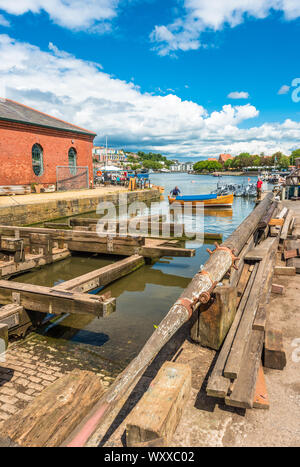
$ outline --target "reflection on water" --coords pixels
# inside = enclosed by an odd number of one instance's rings
[[[117,297],[117,312],[105,319],[98,319],[84,315],[78,316],[70,315],[60,321],[58,325],[46,328],[46,336],[52,339],[66,340],[91,348],[103,358],[118,363],[119,367],[124,367],[138,352],[173,304],[208,257],[206,250],[207,246],[195,241],[187,241],[185,247],[196,248],[196,256],[192,258],[164,258],[152,265],[147,265],[103,289],[102,293],[110,290],[113,296]],[[52,286],[58,282],[67,280],[112,263],[119,259],[115,257],[88,255],[75,255],[59,263],[46,266],[40,270],[17,277],[16,281],[48,286]],[[223,233],[224,239],[229,236],[253,208],[254,201],[250,199],[236,198],[232,210],[223,211],[215,210],[205,210],[204,231]],[[151,181],[157,185],[165,186],[165,198],[156,208],[168,208],[167,194],[177,184],[183,194],[197,194],[210,193],[216,186],[217,180],[210,176],[199,176],[183,174],[165,174],[161,175],[151,175]],[[247,183],[248,177],[243,180],[232,177],[226,177],[225,183]],[[97,216],[88,213],[88,217]],[[143,215],[148,213],[146,207]]]

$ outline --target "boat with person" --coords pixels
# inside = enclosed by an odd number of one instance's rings
[[[231,192],[230,194],[219,196],[217,194],[201,195],[178,196],[174,197],[168,196],[169,202],[171,205],[175,202],[183,205],[189,203],[193,204],[191,206],[196,206],[200,204],[204,204],[204,207],[215,208],[227,208],[232,207],[234,196]]]

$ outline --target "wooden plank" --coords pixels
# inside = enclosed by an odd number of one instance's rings
[[[287,363],[286,358],[286,354],[284,350],[283,343],[283,336],[282,331],[274,329],[268,327],[265,332],[264,353],[264,365],[266,368],[270,368],[279,370],[283,370]]]
[[[14,302],[15,294],[19,294],[20,299],[19,304],[28,310],[57,314],[68,313],[91,314],[100,317],[115,310],[115,299],[104,300],[100,297],[96,296],[57,290],[53,288],[0,280],[0,304],[9,304]]]
[[[249,340],[244,350],[241,368],[239,372],[237,380],[235,381],[231,395],[225,398],[225,402],[227,405],[241,408],[252,408],[253,406],[258,372],[261,364],[261,359],[264,337],[264,331],[252,330]]]
[[[296,274],[296,267],[294,266],[290,266],[286,267],[282,266],[276,266],[274,269],[274,275],[279,275],[292,276]]]
[[[283,254],[284,260],[290,259],[293,258],[299,257],[300,255],[299,249],[294,249],[292,250],[284,250]]]
[[[283,240],[287,239],[288,234],[290,226],[293,216],[292,211],[289,211],[285,219],[285,221],[281,232],[280,239]]]
[[[263,330],[265,329],[267,317],[266,312],[266,306],[264,305],[260,305],[257,310],[253,324],[252,329],[257,330]]]
[[[227,395],[230,385],[230,379],[226,378],[223,374],[224,368],[234,340],[241,318],[255,279],[258,267],[258,264],[256,264],[247,285],[243,296],[240,302],[233,322],[224,342],[213,370],[211,375],[209,378],[206,390],[207,395],[215,397],[223,397],[223,398]]]
[[[26,253],[24,261],[16,264],[13,260],[5,262],[0,260],[0,270],[2,278],[8,278],[15,275],[49,264],[65,259],[71,255],[70,251],[67,249],[58,249],[54,248],[52,251],[52,255],[45,255],[41,253],[37,255],[33,254]]]
[[[130,257],[83,275],[62,283],[53,288],[57,290],[66,290],[84,293],[102,286],[105,286],[114,281],[131,273],[146,264],[143,256],[135,255]]]
[[[282,227],[284,224],[284,219],[280,219],[274,218],[269,221],[269,226],[278,226]]]
[[[253,408],[262,409],[269,409],[270,403],[269,405],[269,400],[266,383],[262,364],[260,364],[257,379],[254,397],[253,402]]]
[[[261,300],[263,289],[269,274],[269,265],[271,253],[275,253],[277,251],[278,243],[277,237],[272,243],[269,243],[269,252],[259,264],[255,280],[246,304],[229,355],[224,370],[224,376],[231,379],[236,379],[241,368],[242,360],[245,346],[250,334],[256,313]]]
[[[248,261],[262,261],[268,253],[274,242],[274,238],[269,237],[268,238],[254,248],[245,255],[245,260]]]
[[[23,447],[55,447],[60,446],[70,433],[84,417],[93,405],[97,402],[104,392],[101,380],[98,376],[91,372],[76,370],[73,371],[59,379],[45,389],[30,403],[22,410],[0,425],[0,429],[1,437],[8,438]]]
[[[180,420],[184,406],[190,395],[191,389],[191,370],[189,365],[172,362],[165,362],[152,382],[150,386],[128,417],[126,425],[126,443],[129,447],[133,446],[137,443],[147,442],[157,438],[165,438],[167,446],[169,444]]]
[[[237,295],[240,299],[241,298],[243,294],[248,282],[251,275],[251,271],[249,269],[249,264],[244,264],[241,276],[239,282],[237,286]]]

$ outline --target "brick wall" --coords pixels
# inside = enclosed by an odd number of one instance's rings
[[[32,125],[10,122],[0,121],[0,185],[28,185],[32,183],[43,184],[52,184],[56,183],[56,166],[68,166],[68,152],[71,147],[75,148],[77,152],[77,166],[89,166],[89,175],[90,181],[93,180],[93,173],[92,152],[94,136],[45,128]],[[43,158],[44,170],[42,176],[36,176],[33,171],[32,164],[32,146],[36,143],[43,147]]]

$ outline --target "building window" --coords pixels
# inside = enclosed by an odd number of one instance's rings
[[[38,144],[34,144],[33,148],[32,149],[32,164],[34,173],[37,177],[42,175],[44,170],[43,163],[43,151],[42,147]]]
[[[75,149],[70,147],[68,155],[70,171],[72,175],[76,175],[77,157],[77,153]]]

